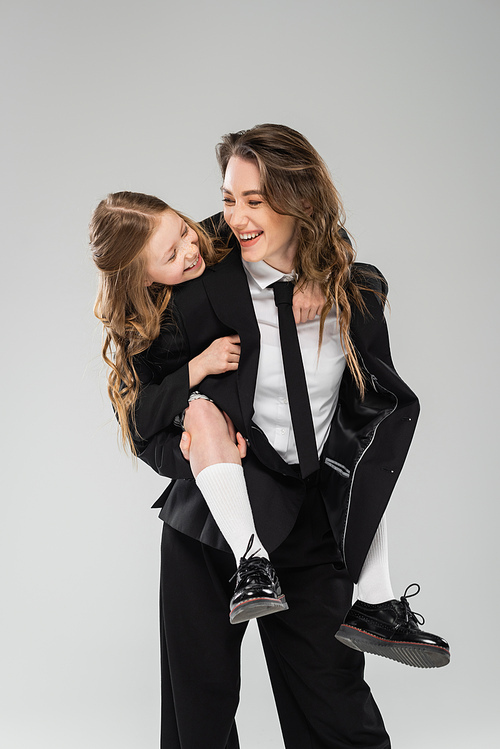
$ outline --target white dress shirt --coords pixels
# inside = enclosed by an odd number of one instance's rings
[[[263,431],[271,444],[287,463],[299,463],[288,401],[279,334],[278,313],[271,284],[280,280],[293,280],[295,275],[285,275],[262,261],[251,263],[243,261],[248,280],[261,337],[261,346],[254,401],[254,421]],[[345,359],[341,345],[335,309],[328,314],[325,322],[322,346],[318,356],[319,326],[319,317],[297,325],[298,335],[310,401],[318,454],[322,451],[337,403],[341,378],[345,367]]]

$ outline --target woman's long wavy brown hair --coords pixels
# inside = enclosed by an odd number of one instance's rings
[[[230,158],[234,156],[253,161],[259,169],[262,195],[271,208],[278,213],[291,216],[297,220],[298,244],[294,267],[301,285],[311,280],[319,283],[327,299],[321,313],[319,345],[321,345],[326,316],[335,304],[341,340],[347,364],[363,397],[365,390],[364,376],[350,335],[351,305],[365,308],[361,293],[363,286],[351,277],[351,267],[356,255],[344,229],[345,215],[341,200],[324,161],[303,135],[287,126],[272,124],[262,124],[249,129],[225,135],[217,146],[216,151],[223,178]]]
[[[133,454],[136,454],[131,429],[135,428],[134,409],[140,386],[132,358],[146,349],[159,335],[161,321],[170,300],[172,287],[157,283],[147,286],[145,247],[157,226],[161,215],[171,208],[158,197],[126,191],[109,194],[95,209],[90,224],[90,242],[93,259],[99,270],[99,284],[94,313],[104,326],[102,352],[103,359],[108,366],[108,393],[119,422],[124,447],[129,446]],[[211,265],[219,258],[207,233],[187,217],[175,211],[198,234],[200,251],[206,263]]]

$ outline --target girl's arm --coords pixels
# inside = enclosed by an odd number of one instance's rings
[[[141,383],[141,388],[134,411],[137,447],[162,430],[171,426],[175,418],[187,408],[190,391],[209,375],[221,374],[238,368],[240,353],[239,337],[235,335],[227,336],[215,340],[199,355],[188,361],[181,351],[177,351],[166,331],[162,331],[161,342],[156,342],[134,361],[137,375]],[[175,338],[178,345],[178,330]]]

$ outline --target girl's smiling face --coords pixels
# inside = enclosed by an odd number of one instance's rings
[[[206,267],[200,253],[198,236],[177,213],[169,209],[161,215],[157,226],[145,247],[146,258],[146,284],[159,283],[167,285],[175,285],[195,278],[201,275]]]
[[[223,187],[224,217],[240,244],[243,259],[250,262],[263,260],[271,266],[285,273],[289,272],[293,269],[297,243],[297,220],[291,216],[277,213],[265,202],[260,191],[260,174],[257,164],[253,161],[234,156],[229,160],[225,174]]]

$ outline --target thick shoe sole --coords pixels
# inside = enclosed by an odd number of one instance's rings
[[[381,656],[411,666],[421,668],[433,668],[442,667],[448,664],[450,660],[450,655],[449,651],[439,646],[404,642],[400,641],[387,640],[347,625],[342,625],[334,637],[347,646],[359,651]]]
[[[284,595],[277,599],[273,598],[261,598],[249,599],[240,603],[230,611],[230,624],[236,624],[241,623],[256,618],[287,610],[288,606]]]

